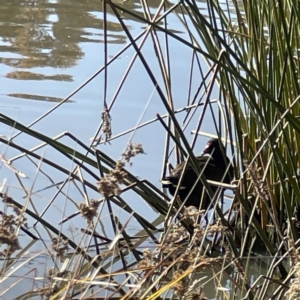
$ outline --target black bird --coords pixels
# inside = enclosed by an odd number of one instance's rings
[[[203,173],[206,179],[214,181],[221,182],[228,184],[233,180],[234,173],[233,168],[227,156],[226,155],[224,145],[217,139],[210,139],[207,144],[203,154],[209,154],[212,156],[199,156],[195,158],[199,164],[200,168],[204,170]],[[189,163],[185,170],[178,193],[180,197],[181,201],[185,201],[185,207],[194,206],[200,209],[206,209],[210,207],[211,201],[207,190],[203,197],[202,195],[203,189],[203,185],[200,179],[188,198],[186,199],[198,177],[190,164]],[[181,176],[185,165],[185,161],[176,166],[169,176],[162,181],[163,188],[168,188],[171,195],[174,195]],[[213,195],[217,191],[218,187],[216,186],[210,185]],[[201,203],[202,196],[203,200]]]

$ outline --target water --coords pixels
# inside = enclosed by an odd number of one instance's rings
[[[27,126],[51,110],[104,66],[105,62],[103,7],[99,0],[23,1],[7,1],[0,6],[0,109],[2,113]],[[132,166],[127,165],[129,171],[139,178],[148,180],[159,188],[165,141],[165,131],[159,122],[154,122],[136,131],[134,128],[140,124],[156,118],[157,113],[163,116],[167,112],[150,77],[140,59],[136,59],[117,96],[115,96],[122,79],[136,52],[132,47],[118,55],[130,41],[111,9],[107,6],[107,61],[114,60],[107,69],[107,87],[105,91],[105,72],[101,72],[85,86],[66,101],[33,125],[32,129],[50,137],[55,137],[67,131],[87,145],[94,136],[101,121],[101,115],[105,100],[109,106],[114,101],[111,111],[113,136],[119,137],[97,147],[115,160],[120,158],[130,140],[134,143],[141,143],[147,154],[134,157]],[[45,212],[43,219],[52,224],[76,242],[81,243],[81,229],[86,227],[86,221],[77,216],[62,224],[61,220],[79,211],[75,204],[85,201],[84,194],[79,192],[79,188],[70,182],[63,188],[63,192],[56,196],[56,186],[36,193],[50,185],[64,181],[68,176],[55,170],[41,160],[32,161],[25,157],[14,159],[20,152],[2,143],[0,147],[0,154],[7,159],[12,159],[13,166],[28,177],[19,181],[12,170],[6,167],[4,163],[0,166],[2,180],[7,179],[4,189],[18,202],[41,213],[52,199],[51,205]],[[194,96],[201,82],[199,70],[193,70],[194,77],[190,88],[189,81],[192,51],[173,38],[168,38],[168,44],[170,55],[170,68],[172,84],[172,95],[176,110],[184,107]],[[162,75],[152,40],[149,35],[142,44],[141,52],[166,96]],[[153,221],[157,216],[155,211],[132,191],[122,194],[128,205],[149,221]],[[0,124],[0,136],[14,137],[12,141],[28,150],[41,144],[39,140],[24,134],[16,136],[18,131],[12,127]],[[77,165],[50,147],[43,147],[36,152],[43,157],[63,167],[67,170],[71,170]],[[132,235],[140,229],[138,223],[118,206],[113,206],[114,212],[124,225],[129,220],[126,230]],[[134,38],[146,29],[146,24],[122,12],[123,20]],[[168,26],[181,38],[188,37],[174,13],[168,17]],[[45,236],[49,248],[52,236],[37,223],[38,230],[32,229],[36,219],[28,218],[28,224],[34,234]],[[140,2],[131,0],[118,3],[125,9],[143,15]],[[40,242],[29,244],[31,240],[24,234],[21,243],[22,249],[28,245],[29,251],[41,251],[45,246]],[[82,153],[86,153],[79,145],[65,135],[59,141]],[[104,207],[102,213],[104,226],[109,235],[112,231],[108,209]],[[36,274],[30,273],[27,278],[32,284],[35,277],[42,276],[49,263],[42,262]],[[195,128],[200,112],[198,111],[185,131],[188,139],[192,141],[193,136],[189,133]],[[201,130],[214,133],[211,118],[207,117]],[[152,14],[156,13],[161,1],[153,0],[148,3]],[[199,139],[195,148],[195,153],[201,153],[206,139]],[[89,190],[87,196],[91,199],[99,199],[99,193]],[[163,50],[166,45],[163,33],[157,33]],[[85,179],[96,185],[96,179],[84,173]],[[24,189],[33,194],[29,202],[25,196]],[[202,73],[208,72],[205,63],[201,60]],[[180,122],[184,120],[185,112],[177,115]],[[3,290],[12,283],[13,279],[2,286]],[[218,94],[214,88],[212,98],[216,98]],[[12,297],[12,291],[8,291],[5,297]],[[203,9],[205,5],[199,1],[199,8]],[[141,44],[143,37],[137,40],[137,45]],[[130,133],[122,135],[121,133],[133,129]],[[22,285],[21,290],[26,292],[26,286]],[[173,155],[170,161],[175,162]]]
[[[15,1],[1,10],[0,21],[0,77],[1,93],[0,102],[1,112],[25,125],[29,125],[54,107],[76,89],[104,65],[104,57],[102,7],[98,1],[65,1]],[[53,138],[67,131],[88,145],[100,123],[104,100],[110,104],[135,52],[131,47],[109,65],[107,72],[107,92],[104,91],[104,71],[100,74],[76,94],[30,128]],[[138,58],[133,65],[117,97],[111,110],[113,136],[134,128],[141,123],[156,118],[156,112],[163,116],[166,111],[146,71]],[[147,156],[140,155],[134,159],[130,172],[141,178],[145,178],[159,186],[165,134],[161,124],[155,122],[133,133],[122,136],[108,144],[99,147],[114,159],[119,159],[131,137],[134,143],[142,143]],[[189,52],[186,48],[170,39],[170,52],[173,98],[177,109],[186,106],[188,93],[189,71],[187,64]],[[108,36],[107,59],[113,58],[128,42],[128,38],[108,7]],[[141,50],[158,82],[164,91],[162,78],[152,41],[148,36]],[[14,160],[14,166],[31,179],[35,177],[36,168],[25,159]],[[61,155],[51,149],[42,148],[38,153],[61,164],[68,169],[74,163],[62,159]],[[128,14],[124,14],[124,21],[134,37],[144,30],[145,24],[132,19]],[[40,142],[23,134],[13,140],[26,148],[37,146]],[[141,6],[138,2],[128,1],[121,4],[125,9],[141,12]],[[20,152],[1,144],[1,152],[8,159]],[[15,129],[1,125],[0,135],[11,137],[18,133]],[[81,151],[80,147],[68,138],[62,138],[64,143]],[[152,1],[149,8],[154,12],[160,2]],[[187,127],[188,132],[195,128],[197,118],[194,118],[192,124]],[[7,176],[11,185],[15,180],[14,175],[11,171]],[[169,16],[169,26],[175,26],[175,16]],[[42,188],[45,183],[36,182],[36,189]],[[197,91],[199,83],[192,84],[192,91]],[[179,36],[185,36],[180,25],[178,28]],[[204,146],[203,141],[196,149],[200,152]],[[180,113],[177,119],[182,120],[186,114]],[[187,55],[187,60],[181,59]],[[32,182],[27,181],[29,187]],[[190,141],[192,136],[188,133]]]

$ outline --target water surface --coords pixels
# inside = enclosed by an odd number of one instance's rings
[[[107,5],[107,48],[103,47],[105,39],[102,2],[98,0],[7,1],[1,5],[0,17],[0,109],[2,113],[28,126],[59,104],[105,65],[105,61],[114,60],[105,71],[101,72],[83,88],[36,123],[31,128],[50,137],[58,136],[67,131],[87,145],[95,134],[100,123],[104,104],[114,103],[111,110],[113,136],[120,136],[109,143],[101,144],[98,148],[116,160],[120,158],[128,142],[141,143],[147,154],[134,157],[132,166],[127,165],[129,171],[137,177],[147,179],[159,188],[163,158],[166,133],[159,121],[152,123],[136,131],[122,135],[123,132],[133,129],[139,124],[156,118],[157,113],[163,116],[167,112],[148,73],[138,57],[123,83],[122,79],[136,52],[131,46],[119,56],[118,53],[129,43],[129,39],[110,7]],[[80,237],[80,229],[86,227],[86,223],[77,216],[61,226],[61,220],[77,211],[77,207],[67,199],[67,195],[77,204],[84,201],[84,197],[73,184],[67,184],[56,198],[57,186],[38,192],[47,186],[64,181],[67,177],[41,161],[32,161],[24,157],[14,159],[20,152],[1,143],[0,152],[7,159],[12,159],[13,166],[27,176],[20,184],[13,171],[1,163],[1,181],[5,178],[7,191],[19,202],[25,204],[27,200],[23,188],[33,193],[28,208],[42,212],[52,198],[54,201],[46,211],[43,217],[76,240]],[[185,46],[170,37],[166,43],[165,36],[159,32],[157,36],[165,56],[165,46],[169,47],[171,88],[175,109],[179,109],[187,105],[196,93],[201,83],[200,71],[194,69],[193,83],[189,86],[190,81],[192,52]],[[148,36],[143,42],[143,37],[138,39],[137,44],[143,44],[141,51],[163,92],[167,95],[152,38]],[[123,194],[127,204],[150,221],[156,218],[156,212],[134,193],[129,191]],[[25,134],[18,135],[17,129],[0,124],[0,135],[12,139],[16,143],[26,148],[36,147],[41,142]],[[77,165],[49,147],[43,147],[36,152],[42,156],[70,170]],[[134,38],[146,30],[147,25],[136,18],[122,12],[122,19]],[[168,27],[183,38],[189,37],[174,13],[168,16]],[[132,234],[136,232],[138,224],[119,207],[113,207],[115,215],[125,222],[131,220],[127,228]],[[117,3],[125,9],[143,16],[141,2],[130,0]],[[186,129],[188,141],[193,139],[190,133],[195,127],[200,114],[199,109]],[[75,142],[65,135],[60,141],[82,153],[86,152]],[[105,207],[103,211],[105,229],[111,234],[109,213]],[[160,1],[152,0],[148,2],[151,15],[156,13]],[[215,134],[208,116],[202,129]],[[200,139],[196,146],[195,153],[202,151],[206,139]],[[30,251],[40,251],[44,246],[39,242],[30,247]],[[99,199],[99,194],[93,191],[88,191],[89,199]],[[47,264],[43,262],[42,266],[34,276],[42,276]],[[184,121],[185,111],[177,115],[180,122]],[[202,60],[201,69],[205,73],[208,69]],[[86,178],[95,184],[95,179],[84,173]],[[28,222],[31,228],[36,222],[30,218]],[[199,10],[206,6],[199,1]],[[24,239],[22,247],[26,246],[28,241]],[[217,93],[214,89],[212,97],[217,97]],[[174,157],[169,160],[176,163]],[[122,82],[121,90],[117,92]]]

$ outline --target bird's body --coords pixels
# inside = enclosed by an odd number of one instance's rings
[[[186,162],[179,163],[167,178],[163,181],[163,187],[168,189],[171,195],[174,195],[177,187],[180,181],[181,175],[182,179],[178,194],[180,197],[181,201],[185,201],[185,207],[194,206],[201,209],[206,209],[210,207],[211,201],[208,193],[205,189],[200,178],[193,191],[192,189],[198,177],[190,163],[186,166],[184,174],[182,175],[185,166]],[[233,168],[228,158],[225,153],[225,149],[222,143],[217,139],[213,139],[208,142],[204,153],[211,154],[211,156],[200,156],[196,157],[198,164],[206,179],[208,180],[225,183],[229,184],[233,177]],[[217,191],[218,187],[216,186],[210,185],[213,195]]]

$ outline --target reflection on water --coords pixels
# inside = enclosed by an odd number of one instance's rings
[[[61,98],[54,97],[48,96],[44,96],[28,94],[16,93],[11,93],[6,96],[18,98],[31,100],[35,100],[51,102],[60,102],[61,100]],[[67,103],[73,102],[72,100],[68,100],[64,102]]]
[[[41,1],[15,1],[9,4],[1,6],[0,17],[0,35],[2,38],[0,44],[0,50],[3,54],[0,59],[0,63],[17,68],[30,68],[47,66],[58,68],[67,68],[76,64],[77,60],[83,57],[84,53],[79,44],[87,41],[100,42],[102,38],[103,21],[101,20],[100,15],[102,4],[98,1],[72,1]],[[108,29],[110,32],[108,42],[125,43],[125,37],[119,34],[114,35],[113,32],[122,30],[118,23],[108,22]],[[16,53],[22,56],[12,57],[7,53]],[[25,80],[25,75],[20,78]]]
[[[0,18],[0,52],[2,52],[0,59],[0,63],[16,68],[30,68],[41,67],[68,68],[74,66],[77,61],[85,55],[79,43],[90,42],[98,43],[103,41],[102,3],[97,0],[88,1],[76,0],[47,1],[39,0],[34,1],[12,1],[1,5]],[[124,34],[121,26],[113,16],[110,7],[107,7],[108,17],[107,25],[108,33],[107,39],[109,43],[121,44],[126,42],[126,38]],[[130,10],[135,10],[140,8],[139,2],[127,1],[122,5]],[[160,1],[152,1],[152,5],[157,6]],[[24,72],[22,77],[17,76],[18,79],[26,79]],[[16,57],[11,57],[11,53],[20,54]],[[28,73],[28,79],[32,79],[32,75]]]
[[[78,74],[68,70],[80,63],[85,65],[86,44],[92,44],[99,61],[98,68],[102,65],[101,60],[103,56],[103,47],[96,45],[103,43],[104,39],[103,29],[104,25],[103,18],[103,3],[98,0],[47,0],[25,1],[20,0],[6,2],[1,5],[0,16],[0,77],[9,79],[0,85],[8,87],[8,91],[2,90],[8,97],[14,94],[25,95],[31,94],[27,87],[20,92],[20,84],[17,91],[14,85],[15,80],[29,80],[35,82],[44,81],[75,82],[74,76]],[[126,43],[127,37],[108,4],[107,6],[107,37],[108,45],[121,45]],[[140,2],[136,0],[113,0],[127,9],[143,17]],[[49,94],[45,96],[28,96],[24,99],[50,100]],[[159,5],[160,0],[152,0],[149,4],[150,9]],[[133,20],[131,16],[120,13],[124,19]],[[44,86],[39,87],[45,92]],[[133,22],[138,22],[135,18]],[[112,57],[109,52],[108,57]]]
[[[52,75],[45,75],[31,72],[25,71],[15,71],[7,73],[5,77],[13,79],[33,80],[45,80],[64,81],[72,81],[72,77],[71,76],[66,74]]]
[[[67,82],[76,82],[75,78],[87,64],[84,59],[86,54],[85,44],[90,43],[96,49],[98,57],[102,56],[103,50],[95,45],[103,42],[102,2],[97,0],[88,1],[76,0],[47,1],[43,0],[29,1],[18,0],[1,3],[0,18],[0,78],[6,78],[1,80],[1,86],[6,86],[1,91],[2,95],[30,100],[36,100],[52,102],[60,102],[65,95],[54,95],[51,87],[46,85],[46,81]],[[107,33],[107,40],[109,44],[125,44],[126,38],[121,27],[108,8]],[[30,82],[37,85],[34,91],[30,90],[30,85],[15,84],[16,80]],[[71,68],[76,66],[81,63],[80,69],[72,72]],[[130,1],[126,4],[128,8],[137,6]],[[100,60],[98,66],[102,65]]]

